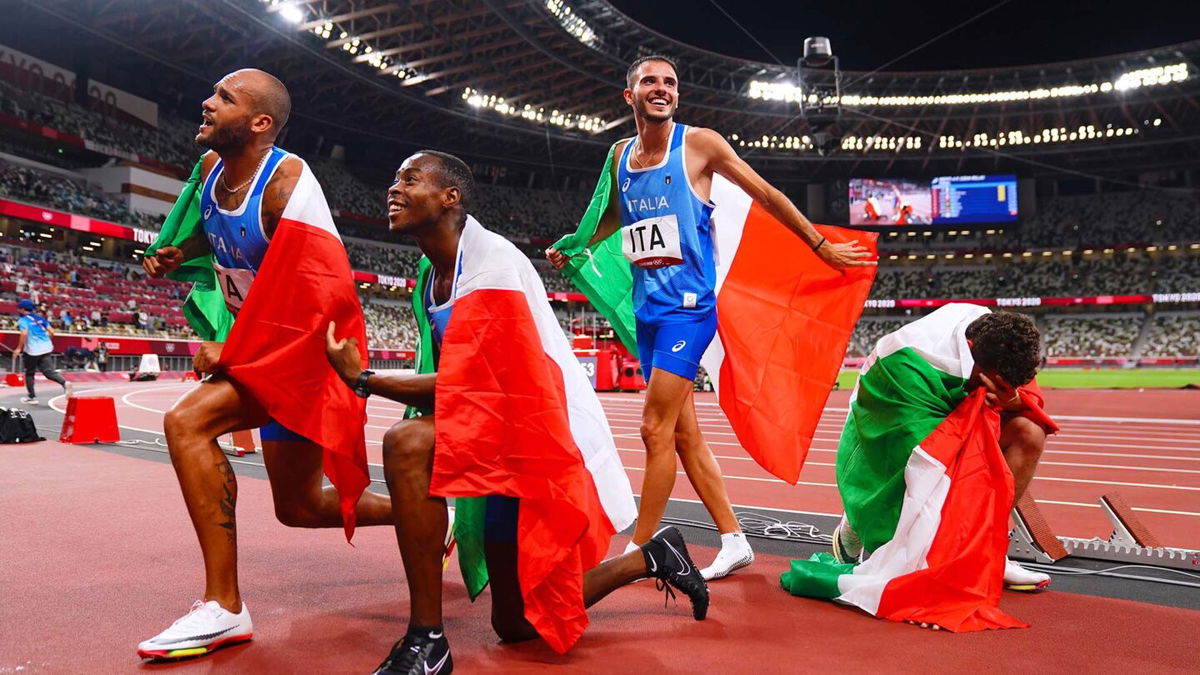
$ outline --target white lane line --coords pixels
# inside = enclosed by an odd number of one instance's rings
[[[1144,512],[1188,516],[1200,516],[1200,513],[1195,512],[1139,507],[1132,507],[1132,510]],[[1038,504],[1044,504],[1093,508],[1100,508],[1099,503],[1086,503],[1063,501],[1035,499]]]
[[[1180,452],[1193,452],[1200,453],[1200,445],[1195,448],[1187,447],[1180,447],[1172,443],[1166,443],[1153,445],[1121,443],[1085,442],[1078,441],[1060,440],[1060,436],[1053,436],[1047,439],[1048,448],[1065,445],[1070,446],[1102,448],[1165,450]],[[840,435],[817,430],[814,434],[814,442],[831,441],[836,441],[840,439]],[[634,426],[619,424],[610,424],[611,429],[615,432],[619,431],[638,432],[640,438],[640,426]],[[702,429],[702,433],[705,437],[712,436],[730,436],[737,438],[734,432],[714,431]],[[718,441],[714,441],[709,444],[726,444],[740,446],[740,444]],[[1074,439],[1078,436],[1069,436]]]
[[[1200,470],[1194,469],[1181,469],[1135,466],[1085,463],[1059,462],[1042,460],[1038,466],[1053,466],[1123,470],[1196,474],[1200,474]],[[756,461],[748,455],[736,456],[714,454],[714,458],[720,460],[749,461]],[[810,460],[804,462],[804,466],[820,466],[835,467],[836,463],[814,461]],[[619,447],[618,451],[634,453],[642,455],[647,454],[643,448],[629,448]]]

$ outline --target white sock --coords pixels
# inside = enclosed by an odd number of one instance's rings
[[[735,570],[748,565],[754,560],[754,554],[743,532],[735,532],[721,534],[722,546],[712,564],[700,571],[706,581],[722,578]]]
[[[631,540],[628,543],[623,553],[623,554],[627,554],[634,551],[638,550],[640,547]]]
[[[722,550],[733,548],[737,550],[750,549],[748,542],[745,537],[743,532],[734,532],[721,534]]]

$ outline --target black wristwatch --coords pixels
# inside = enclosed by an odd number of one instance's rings
[[[356,395],[362,398],[368,398],[371,394],[367,386],[368,378],[375,373],[370,370],[363,370],[357,378],[353,387],[353,390]]]

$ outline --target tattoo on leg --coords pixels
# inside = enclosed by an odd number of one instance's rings
[[[227,458],[222,457],[217,465],[217,469],[224,477],[225,481],[222,487],[224,494],[219,503],[219,507],[226,520],[218,524],[226,529],[231,542],[236,542],[236,524],[235,515],[237,484],[233,469]]]

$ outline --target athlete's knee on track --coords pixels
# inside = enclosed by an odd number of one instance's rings
[[[520,642],[537,638],[538,634],[522,613],[500,608],[493,606],[491,622],[494,631],[502,642]]]

